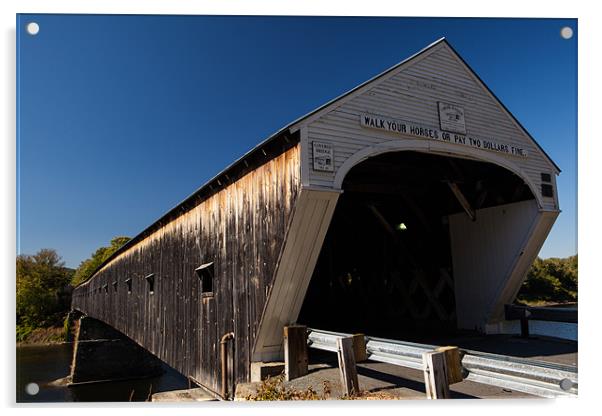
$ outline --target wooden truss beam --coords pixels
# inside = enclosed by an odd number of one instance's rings
[[[454,195],[457,199],[460,204],[472,221],[476,221],[476,213],[458,186],[455,182],[448,181],[447,184]]]

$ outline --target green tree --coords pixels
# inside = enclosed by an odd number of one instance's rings
[[[69,284],[74,270],[66,268],[60,256],[53,249],[43,249],[34,255],[18,255],[16,261],[16,313],[18,336],[21,339],[34,329],[40,327],[56,325],[61,323],[65,313],[69,306],[70,301],[65,301],[65,294],[69,292]]]
[[[123,245],[127,243],[131,238],[120,236],[112,239],[108,247],[100,247],[93,253],[91,257],[81,262],[81,263],[74,273],[71,285],[76,286],[84,282],[91,277],[95,270],[115,252]]]
[[[578,255],[565,258],[553,258],[545,259],[537,258],[531,267],[517,297],[517,301],[524,302],[540,301],[551,302],[573,302],[577,301],[578,276]]]

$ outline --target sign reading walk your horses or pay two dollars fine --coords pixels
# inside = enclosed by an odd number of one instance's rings
[[[404,135],[446,142],[490,151],[524,158],[528,157],[528,153],[526,149],[517,147],[495,140],[487,138],[479,138],[467,135],[442,131],[436,128],[421,126],[416,123],[388,118],[382,116],[369,114],[361,114],[360,119],[361,125],[364,127],[386,131]]]

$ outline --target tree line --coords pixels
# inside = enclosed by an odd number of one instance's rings
[[[517,301],[521,303],[533,304],[544,303],[556,303],[577,302],[578,298],[578,254],[567,258],[554,258],[542,259],[538,257],[534,262],[530,268],[526,278],[517,296]]]
[[[36,330],[44,328],[54,328],[64,326],[66,316],[70,310],[71,302],[71,295],[74,287],[90,278],[93,272],[120,247],[131,239],[127,237],[115,237],[107,247],[101,247],[94,252],[91,257],[81,262],[76,270],[65,267],[65,263],[54,249],[42,249],[33,255],[18,255],[16,261],[16,336],[18,342],[24,341]]]

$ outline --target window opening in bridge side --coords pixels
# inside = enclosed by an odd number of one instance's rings
[[[106,295],[107,293],[108,295],[109,290],[108,292],[108,284],[105,284],[103,287]]]
[[[144,278],[147,281],[150,295],[151,294],[154,294],[154,290],[155,276],[154,274],[150,274]]]
[[[551,198],[554,196],[553,189],[552,185],[548,184],[542,184],[541,186],[542,192],[542,196]]]
[[[118,288],[118,283],[119,282],[115,281],[112,283],[114,290],[114,292],[117,292]]]
[[[551,183],[551,174],[549,173],[541,173],[541,179],[542,183],[541,186],[541,190],[542,196],[547,197],[553,198],[554,194],[553,187]]]
[[[213,295],[214,266],[214,262],[210,262],[202,265],[198,267],[195,271],[201,282],[201,291],[202,297],[212,297]]]
[[[132,292],[132,280],[133,279],[129,278],[125,280],[125,282],[127,286],[128,290],[128,294],[131,294]]]

